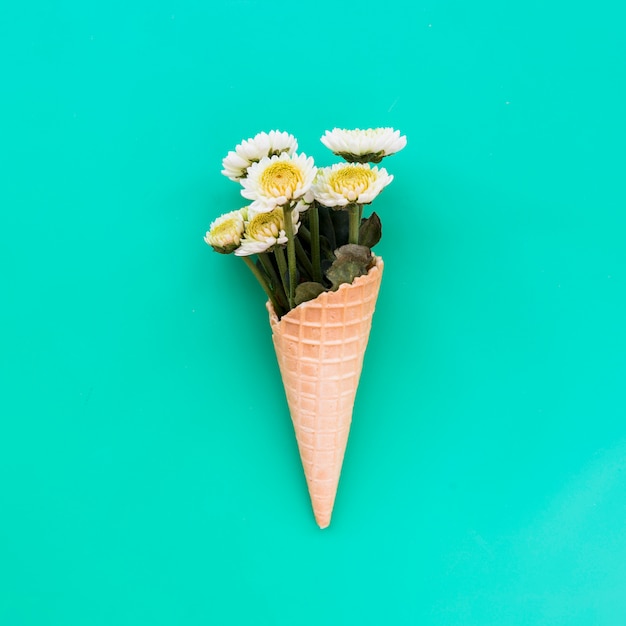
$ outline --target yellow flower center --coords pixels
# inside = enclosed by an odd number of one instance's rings
[[[240,218],[233,217],[233,218],[226,220],[215,226],[213,228],[210,233],[210,236],[213,241],[218,242],[222,244],[231,243],[239,244],[240,237],[242,229],[242,222]]]
[[[376,180],[376,174],[369,168],[353,166],[348,166],[337,170],[331,174],[328,181],[330,186],[335,192],[344,196],[352,202]]]
[[[283,212],[282,208],[276,208],[269,212],[258,213],[249,223],[247,229],[249,237],[258,240],[265,241],[269,238],[278,238],[280,230],[283,230]]]
[[[268,166],[261,175],[260,182],[263,189],[266,195],[274,197],[285,196],[290,199],[298,185],[304,182],[302,171],[294,163],[287,161],[276,161]]]

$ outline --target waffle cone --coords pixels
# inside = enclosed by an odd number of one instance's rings
[[[275,349],[317,524],[322,528],[329,526],[347,442],[355,398],[383,271],[383,260],[376,256],[375,264],[366,275],[356,278],[352,284],[342,284],[336,292],[325,292],[313,300],[301,304],[278,319],[270,303],[267,304]]]

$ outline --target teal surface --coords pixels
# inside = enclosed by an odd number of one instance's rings
[[[392,624],[504,626],[615,625],[626,623],[626,369],[625,10],[621,3],[451,1],[360,3],[264,1],[84,3],[69,1],[10,3],[2,8],[0,106],[0,283],[0,625],[5,626],[313,625]],[[333,127],[394,126],[408,136],[408,147],[385,164],[396,179],[374,206],[383,219],[385,271],[332,524],[321,532],[314,522],[270,338],[262,293],[239,259],[215,255],[201,240],[213,217],[242,205],[236,186],[220,174],[222,157],[242,139],[266,129],[288,130],[320,165],[333,162],[318,137]]]

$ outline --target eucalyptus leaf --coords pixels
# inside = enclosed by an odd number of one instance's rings
[[[321,268],[322,272],[326,277],[327,272],[332,266],[334,259],[333,260],[329,259],[323,259],[321,262]],[[325,277],[325,280],[329,286],[331,283]]]
[[[345,283],[350,284],[353,282],[356,277],[361,276],[367,273],[366,267],[360,262],[353,259],[343,259],[341,260],[336,260],[327,272],[327,276],[331,282],[333,291],[336,291],[340,285]]]
[[[368,268],[372,262],[371,250],[367,246],[356,244],[346,244],[335,250],[335,255],[338,260],[353,260],[364,263]]]
[[[371,249],[379,242],[382,236],[382,225],[379,217],[374,211],[370,217],[362,221],[359,231],[359,240],[360,244]]]
[[[371,250],[364,246],[353,244],[348,244],[339,248],[335,251],[336,259],[326,273],[327,278],[331,281],[333,291],[337,290],[342,283],[351,284],[357,276],[366,275],[372,263]]]
[[[310,281],[301,283],[296,289],[295,294],[295,300],[296,306],[307,301],[313,300],[326,290],[320,283]]]

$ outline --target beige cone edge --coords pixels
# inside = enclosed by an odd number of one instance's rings
[[[316,521],[320,528],[326,528],[330,522],[350,428],[355,398],[383,271],[383,260],[375,256],[375,264],[366,275],[356,278],[351,285],[342,284],[336,292],[325,292],[313,300],[304,303],[291,310],[279,320],[269,302],[267,306],[269,312],[274,344]]]

